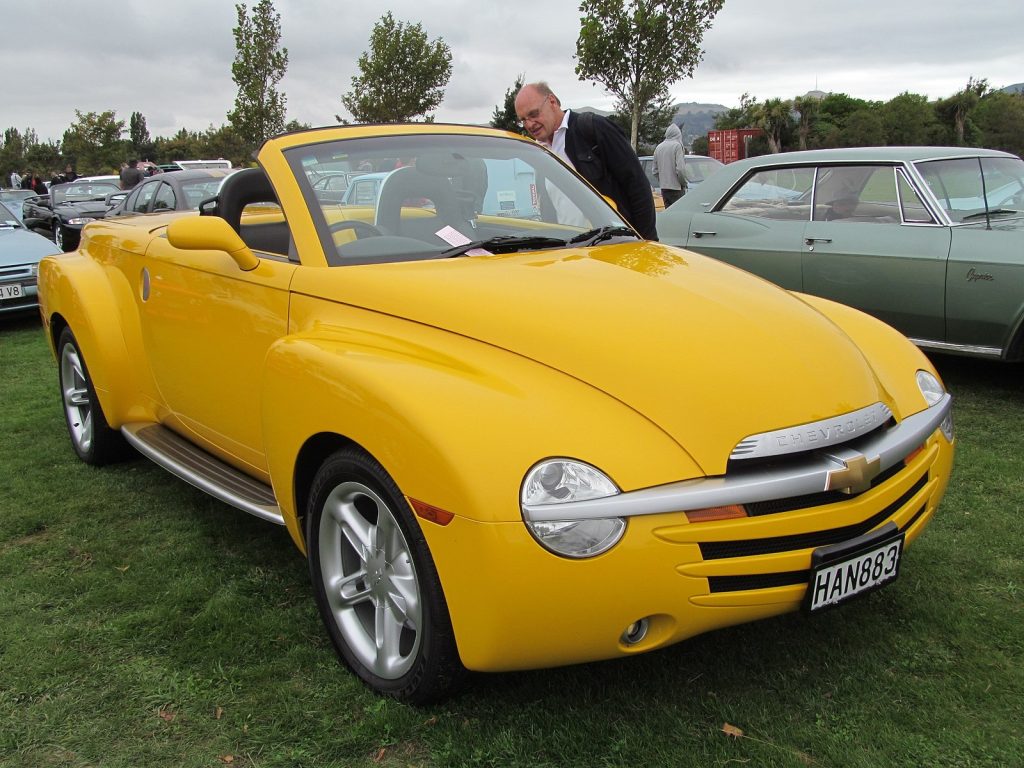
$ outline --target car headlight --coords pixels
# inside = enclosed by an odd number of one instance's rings
[[[520,500],[523,506],[555,505],[617,495],[621,491],[607,475],[589,464],[569,459],[551,459],[540,462],[530,469],[523,481]],[[575,520],[533,521],[524,516],[526,526],[538,542],[551,552],[565,557],[578,558],[593,557],[606,551],[620,541],[627,523],[621,518],[608,518]]]
[[[74,218],[69,218],[67,223],[73,225],[82,225],[97,220],[93,217],[76,217]]]
[[[941,401],[946,392],[940,381],[928,371],[918,370],[916,376],[918,386],[929,407]],[[947,439],[952,441],[954,432],[952,412],[951,409],[939,426]]]

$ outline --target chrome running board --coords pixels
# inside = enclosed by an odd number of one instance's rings
[[[191,443],[159,424],[146,422],[124,424],[120,430],[128,442],[142,454],[168,471],[217,499],[262,519],[280,525],[284,525],[282,513],[270,486],[255,480]]]

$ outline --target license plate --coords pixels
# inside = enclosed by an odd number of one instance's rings
[[[897,578],[904,541],[904,535],[893,522],[883,528],[850,541],[828,547],[819,548],[812,553],[812,564],[806,597],[804,603],[805,610],[812,612],[843,603],[850,599],[888,584]]]
[[[0,286],[0,300],[3,300],[20,298],[24,295],[22,286],[19,284],[11,284]]]

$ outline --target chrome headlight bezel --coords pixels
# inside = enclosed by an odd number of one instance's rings
[[[537,463],[527,472],[521,485],[520,502],[525,525],[536,541],[547,550],[559,556],[575,559],[591,558],[608,551],[620,541],[626,529],[626,519],[617,517],[582,520],[533,521],[525,511],[526,506],[551,505],[618,495],[621,491],[605,473],[590,464],[570,458],[550,458]]]
[[[916,375],[916,381],[919,389],[929,408],[941,401],[946,394],[945,388],[936,376],[927,370],[917,370]],[[952,409],[941,422],[940,428],[947,440],[953,441],[954,431]]]

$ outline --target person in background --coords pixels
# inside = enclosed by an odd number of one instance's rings
[[[609,119],[596,114],[585,116],[562,109],[560,101],[545,82],[525,84],[515,96],[515,109],[521,124],[534,139],[551,150],[569,164],[602,194],[613,200],[619,212],[643,238],[657,240],[654,204],[650,186],[637,156],[622,130]]]
[[[661,191],[666,209],[686,193],[685,162],[685,154],[681,129],[673,122],[668,125],[665,134],[665,139],[655,148],[654,155],[653,171]]]
[[[73,182],[78,178],[78,174],[74,170],[72,164],[68,163],[65,168],[64,174],[63,174],[66,182]]]
[[[9,179],[11,189],[20,189],[22,182],[22,177],[16,170],[11,172]]]
[[[138,169],[138,159],[130,159],[126,167],[121,170],[120,177],[120,187],[123,191],[131,189],[144,179],[144,173]]]
[[[33,178],[31,172],[25,171],[22,176],[21,187],[22,189],[33,190]]]
[[[48,192],[47,186],[41,177],[37,173],[32,175],[31,189],[38,195],[46,195]]]

